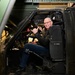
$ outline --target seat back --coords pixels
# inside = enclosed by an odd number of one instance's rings
[[[50,52],[50,55],[53,61],[62,61],[64,59],[64,55],[63,44],[63,40],[62,33],[63,35],[61,27],[58,25],[57,25],[55,26],[54,27],[50,34],[51,35],[50,38],[50,45],[49,43],[50,50],[49,48]]]

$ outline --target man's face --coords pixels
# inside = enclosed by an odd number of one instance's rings
[[[50,18],[45,18],[44,21],[44,25],[47,30],[51,27],[53,23]]]

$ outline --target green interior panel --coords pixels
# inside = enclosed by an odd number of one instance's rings
[[[1,26],[1,22],[7,9],[8,5],[10,1],[11,0],[0,0],[0,24]]]

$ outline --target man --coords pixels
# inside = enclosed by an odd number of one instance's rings
[[[53,24],[52,20],[48,17],[44,19],[44,23],[45,31],[44,35],[42,36],[39,34],[39,30],[42,31],[42,28],[38,27],[33,29],[32,31],[38,40],[38,41],[40,45],[36,44],[29,43],[25,44],[24,49],[21,60],[19,67],[20,65],[20,68],[15,72],[18,73],[24,69],[26,68],[29,55],[27,52],[29,51],[27,50],[32,51],[40,55],[44,55],[44,54],[48,53],[49,48],[49,44],[50,32],[50,28],[52,28]],[[17,74],[16,73],[16,75],[17,75]]]

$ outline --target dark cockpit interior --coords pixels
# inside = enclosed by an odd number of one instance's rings
[[[55,67],[53,71],[52,69],[52,73],[58,74],[59,72],[55,70],[57,70],[57,68],[59,68],[60,69],[60,74],[65,74],[65,50],[64,51],[65,47],[65,41],[64,43],[63,40],[66,41],[65,40],[64,34],[65,30],[64,32],[64,27],[63,16],[61,10],[36,10],[32,12],[26,17],[21,21],[19,23],[19,20],[10,15],[9,19],[5,27],[5,31],[7,31],[8,35],[5,43],[6,45],[6,65],[8,68],[8,69],[10,72],[15,69],[19,66],[20,59],[22,51],[23,48],[26,43],[31,43],[35,40],[39,40],[33,36],[35,35],[30,31],[34,28],[37,28],[37,26],[42,26],[40,27],[44,28],[43,22],[44,18],[49,17],[52,19],[53,23],[53,25],[56,25],[60,27],[59,32],[59,36],[56,35],[56,33],[54,37],[61,37],[62,39],[62,40],[58,40],[54,41],[52,39],[52,43],[54,44],[50,44],[51,48],[50,47],[50,52],[53,59],[52,61],[58,63]],[[30,58],[35,56],[34,60],[35,58],[38,60],[35,60],[38,65],[43,64],[40,57],[40,60],[39,57],[34,54],[33,55],[32,53]],[[47,59],[45,60],[48,64],[48,61],[46,61]],[[40,70],[38,67],[37,68]],[[56,66],[60,66],[58,67]],[[55,51],[52,51],[53,50]],[[7,72],[8,74],[8,71]]]
[[[35,13],[35,10],[32,14],[31,12],[29,16],[28,14],[28,17],[26,17],[21,21],[17,18],[13,17],[15,16],[10,15],[9,19],[5,27],[5,30],[8,31],[9,35],[14,36],[18,30],[21,30],[19,29],[23,26],[25,27],[21,29],[23,29],[23,31],[28,32],[26,30],[26,28],[30,28],[30,29],[39,25],[43,26],[43,19],[46,17],[50,17],[52,20],[54,25],[59,25],[63,27],[64,27],[63,22],[63,17],[62,12],[58,10],[59,11],[55,10],[49,10],[51,11],[47,10],[48,11],[41,10],[43,11],[39,11]],[[25,24],[25,23],[27,19],[27,24]],[[29,21],[28,18],[29,17],[30,17]],[[36,14],[33,14],[34,13]],[[21,32],[22,34],[22,31]],[[25,32],[23,32],[23,33],[24,33]]]

